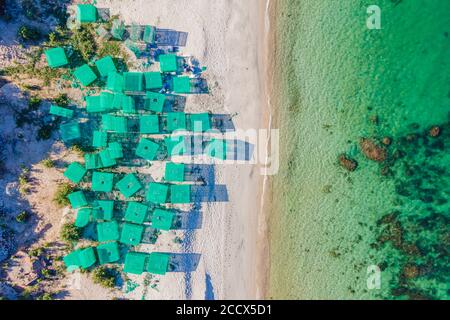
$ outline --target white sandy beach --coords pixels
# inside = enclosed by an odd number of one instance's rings
[[[119,14],[126,23],[147,24],[189,33],[186,47],[182,47],[180,54],[186,56],[193,56],[208,68],[205,74],[211,91],[210,95],[190,96],[187,101],[186,112],[201,112],[210,111],[217,114],[236,114],[233,120],[235,127],[240,129],[261,128],[262,114],[264,105],[261,62],[263,34],[263,19],[264,1],[258,0],[163,0],[128,0],[114,1],[102,0],[97,2],[98,7],[110,8],[111,15]],[[257,166],[248,164],[223,164],[216,166],[216,184],[226,185],[229,201],[224,203],[205,204],[202,208],[203,219],[201,228],[192,233],[192,247],[190,251],[201,255],[197,269],[186,279],[185,273],[170,273],[161,278],[158,290],[147,290],[146,299],[205,299],[206,297],[218,299],[252,299],[257,297],[257,236],[259,205],[258,199],[262,181]],[[127,297],[140,298],[143,290],[138,288]],[[174,251],[173,245],[169,248],[163,245],[158,249]],[[164,236],[157,241],[164,244]]]

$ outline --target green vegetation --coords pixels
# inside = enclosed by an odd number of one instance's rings
[[[69,183],[63,183],[58,186],[54,196],[53,201],[60,207],[64,207],[70,204],[69,199],[68,201],[67,196],[74,190],[74,186],[73,186]]]
[[[117,59],[116,63],[119,70],[127,70],[127,63],[129,56],[123,48],[121,43],[117,41],[104,41],[101,45],[97,45],[97,36],[93,24],[83,24],[80,29],[72,31],[64,27],[59,26],[53,31],[48,34],[48,39],[43,46],[37,49],[30,55],[28,63],[6,67],[3,71],[3,75],[11,77],[19,81],[25,77],[43,80],[44,86],[49,86],[52,81],[65,75],[69,78],[69,70],[62,68],[51,69],[46,65],[42,67],[41,58],[45,47],[61,47],[72,48],[73,52],[69,57],[71,67],[77,67],[85,63],[89,63],[95,56],[102,57],[110,55]],[[24,25],[19,31],[21,39],[36,39],[38,31]],[[112,17],[106,29],[111,28],[112,22],[118,17]]]
[[[43,125],[38,129],[37,134],[37,139],[40,140],[46,140],[50,139],[53,131],[53,126],[48,124],[49,125]]]
[[[37,85],[33,85],[27,84],[26,83],[21,85],[23,89],[23,91],[37,91],[41,89],[41,87]]]
[[[45,67],[39,68],[34,68],[35,74],[39,79],[43,80],[45,86],[49,86],[52,80],[53,80],[60,77],[63,73],[60,69],[53,69],[46,66]]]
[[[27,194],[29,190],[28,181],[24,176],[20,176],[19,179],[19,191],[22,196],[23,196]]]
[[[43,255],[45,251],[44,248],[40,247],[32,249],[31,248],[28,252],[28,255],[31,257],[36,257],[36,258],[41,256]]]
[[[76,153],[81,156],[84,156],[85,152],[84,153],[83,149],[80,144],[74,144],[70,147],[70,151]]]
[[[87,146],[80,143],[74,143],[70,148],[71,151],[76,153],[80,155],[80,156],[84,156],[85,153],[94,152],[95,150],[96,149],[91,146]]]
[[[124,54],[122,54],[123,50],[122,51],[121,43],[116,41],[105,41],[101,46],[98,51],[99,58],[100,57],[108,56],[116,57],[120,57]]]
[[[60,235],[61,239],[62,240],[67,243],[70,243],[75,242],[79,240],[81,236],[81,232],[79,228],[70,223],[68,223],[63,225],[61,231]]]
[[[127,61],[129,60],[129,56],[127,52],[123,48],[121,41],[108,40],[110,41],[102,41],[97,50],[97,56],[101,58],[107,56],[111,56],[115,58],[116,65],[118,70],[127,71]],[[114,20],[120,19],[118,15],[113,15],[109,20],[104,26],[106,30],[111,31]]]
[[[67,37],[66,35],[67,31],[61,27],[57,26],[54,31],[50,32],[48,35],[48,40],[46,44],[49,47],[56,47],[64,45]]]
[[[53,265],[56,278],[57,277],[64,277],[66,269],[64,264],[62,261],[61,263],[62,257],[54,257],[54,258],[57,263]]]
[[[19,176],[18,182],[19,184],[19,193],[23,196],[27,194],[29,190],[29,169],[25,168],[24,168]]]
[[[41,162],[44,167],[49,168],[53,168],[55,166],[55,162],[49,158],[47,158],[41,161]]]
[[[115,286],[115,281],[118,274],[117,270],[113,268],[109,268],[102,266],[100,266],[95,269],[92,274],[92,278],[94,282],[106,288],[114,288]]]
[[[70,100],[67,95],[68,94],[60,94],[53,100],[55,104],[61,107],[67,107],[69,105],[70,101]]]
[[[80,29],[72,31],[62,27],[57,27],[53,32],[49,33],[46,45],[49,47],[72,47],[75,53],[70,58],[72,67],[82,65],[80,64],[88,63],[95,54],[97,50],[96,37],[94,27],[90,24],[84,24]]]
[[[17,37],[23,41],[35,41],[39,40],[42,36],[42,35],[39,29],[33,27],[28,25],[24,25],[19,28],[17,33]]]
[[[21,295],[21,299],[24,300],[31,300],[33,295],[36,294],[37,290],[38,290],[38,286],[36,285],[27,287],[22,291]]]
[[[74,31],[72,35],[69,40],[69,44],[75,49],[75,57],[71,57],[72,65],[79,65],[83,63],[88,63],[92,57],[96,54],[97,47],[95,39],[95,31],[92,25],[88,24],[83,26],[78,30]],[[80,55],[78,58],[76,55]]]
[[[46,66],[36,67],[35,63],[31,61],[30,63],[17,65],[7,67],[3,70],[5,76],[10,76],[15,79],[19,79],[24,76],[27,76],[33,78],[42,80],[45,86],[49,86],[52,80],[56,79],[62,75],[64,71],[60,69],[52,69]]]
[[[47,279],[51,277],[52,275],[52,271],[49,269],[42,269],[41,272],[42,277],[43,277]]]
[[[92,25],[84,25],[78,30],[72,31],[58,27],[48,35],[48,39],[46,46],[50,47],[61,46],[69,46],[73,48],[74,53],[70,58],[72,66],[77,66],[90,61],[90,59],[96,55],[97,46],[96,43],[95,32]],[[43,46],[30,55],[30,59],[29,63],[6,67],[3,74],[18,78],[21,76],[27,75],[36,78],[42,79],[47,87],[50,84],[52,80],[60,77],[69,71],[62,69],[53,69],[46,66],[37,65],[40,62],[43,51]],[[34,34],[30,34],[30,28],[22,28],[23,37],[29,38],[35,36]]]
[[[29,218],[30,215],[29,214],[27,211],[23,211],[21,212],[16,216],[16,220],[17,222],[22,223],[26,222]]]
[[[123,71],[127,71],[128,69],[127,61],[129,60],[129,56],[122,46],[120,42],[116,41],[104,41],[99,48],[97,54],[100,57],[111,56],[116,59],[114,59],[118,70]]]
[[[29,60],[28,63],[22,64],[18,64],[4,68],[3,73],[5,76],[9,76],[14,79],[19,80],[25,77],[30,78],[43,80],[45,86],[49,86],[52,80],[58,78],[65,73],[69,71],[62,69],[53,69],[47,66],[42,66],[39,62],[41,61],[41,57],[43,53],[43,46],[35,50],[28,55]]]
[[[43,293],[42,295],[37,298],[37,300],[54,300],[53,295],[52,293]]]
[[[38,97],[34,96],[31,96],[28,102],[28,108],[31,110],[37,110],[41,104],[42,103],[42,99]]]
[[[59,46],[58,41],[58,37],[56,32],[50,32],[48,35],[48,41],[47,43],[49,47],[55,47]]]

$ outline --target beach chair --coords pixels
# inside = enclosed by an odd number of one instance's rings
[[[123,177],[120,181],[116,183],[116,187],[122,194],[125,198],[130,198],[142,189],[142,186],[140,182],[134,174],[130,173]]]
[[[148,207],[140,203],[136,202],[130,202],[127,207],[125,215],[125,221],[137,224],[143,224],[147,216],[148,208]]]

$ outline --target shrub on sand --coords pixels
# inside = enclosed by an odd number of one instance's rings
[[[24,41],[35,41],[40,39],[42,35],[40,31],[38,29],[31,26],[26,25],[22,25],[18,30],[17,34],[18,38],[19,38]]]
[[[78,228],[74,225],[70,223],[65,223],[62,227],[60,235],[61,239],[65,242],[70,243],[75,242],[79,240],[81,235],[80,229]]]
[[[23,211],[19,213],[16,217],[16,221],[20,223],[23,223],[27,221],[29,217],[29,213],[27,211]]]
[[[55,166],[55,162],[51,159],[49,158],[45,158],[47,159],[42,160],[42,162],[41,162],[44,167],[49,168],[53,168]]]
[[[63,183],[58,186],[54,196],[53,201],[60,207],[64,207],[70,204],[69,199],[68,201],[67,197],[74,189],[74,187],[69,183]]]
[[[94,283],[100,284],[102,286],[106,288],[114,288],[115,286],[115,281],[117,273],[116,269],[109,268],[102,266],[100,266],[95,269],[92,274],[93,279]]]

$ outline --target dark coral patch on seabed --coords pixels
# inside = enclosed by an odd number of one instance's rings
[[[379,219],[379,235],[377,241],[373,246],[385,253],[386,260],[384,263],[397,270],[397,275],[393,277],[390,284],[391,288],[391,294],[395,297],[413,299],[447,299],[450,293],[447,288],[450,278],[450,221],[448,199],[450,195],[450,173],[448,169],[450,164],[450,122],[420,131],[414,131],[402,136],[395,138],[386,161],[392,174],[389,178],[394,181],[397,196],[396,205],[396,211],[387,214]]]

